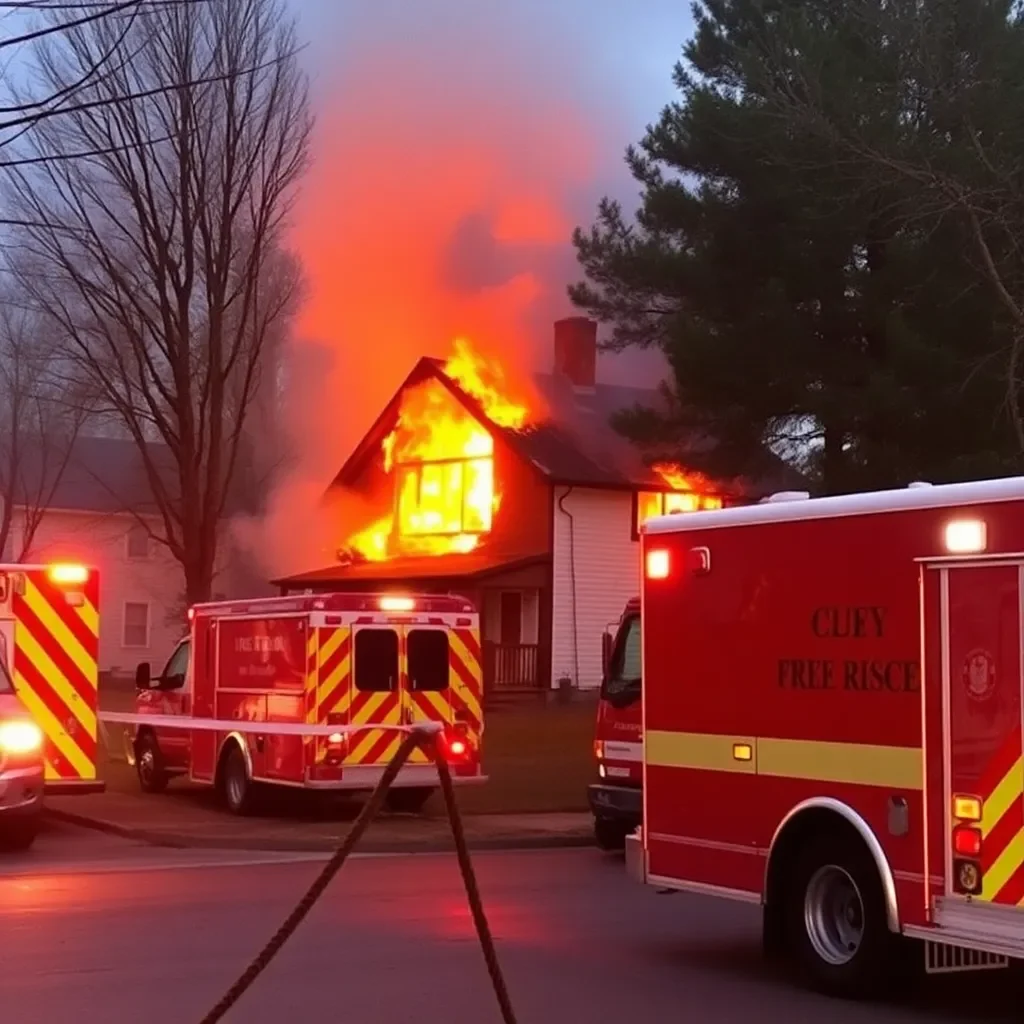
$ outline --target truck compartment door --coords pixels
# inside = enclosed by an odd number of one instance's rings
[[[424,626],[409,626],[402,631],[402,682],[403,721],[408,724],[423,722],[437,722],[452,725],[452,712],[450,674],[450,647],[448,630],[441,626]],[[430,758],[421,750],[415,749],[410,757],[410,763],[426,763]]]
[[[926,646],[926,670],[930,682],[940,682],[943,737],[938,758],[929,757],[929,813],[941,821],[942,848],[939,854],[932,845],[929,874],[934,876],[940,868],[944,881],[941,891],[944,904],[961,904],[958,915],[973,907],[983,912],[986,906],[1017,907],[1024,899],[1024,765],[1022,761],[1022,564],[1004,562],[993,564],[975,561],[934,565],[925,576],[926,632],[929,591],[937,601],[937,616],[931,616],[931,623],[938,626],[937,663],[930,665]],[[937,730],[926,732],[926,752]],[[941,760],[941,789],[936,769]],[[934,791],[941,792],[942,801],[934,800]]]

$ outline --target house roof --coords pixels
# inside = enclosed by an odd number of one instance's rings
[[[334,479],[333,486],[352,486],[372,459],[378,457],[383,440],[397,423],[403,392],[429,379],[437,380],[485,427],[551,483],[580,486],[632,489],[647,486],[662,488],[665,482],[646,464],[642,452],[613,427],[613,414],[636,406],[663,409],[665,399],[659,390],[600,383],[589,389],[575,388],[563,375],[535,374],[533,379],[547,407],[545,418],[519,429],[500,426],[489,419],[479,402],[444,372],[444,362],[425,356],[418,361]],[[782,463],[770,457],[765,481],[737,481],[725,490],[766,493],[793,482]]]
[[[42,448],[34,449],[31,462],[26,468],[26,475],[32,484],[27,493],[46,495],[52,485],[53,493],[47,504],[52,510],[93,512],[102,514],[131,513],[142,515],[155,514],[157,509],[142,457],[134,441],[130,439],[79,435],[74,441],[64,469],[57,477],[55,487],[50,483],[60,468],[60,454],[45,452]],[[164,444],[155,444],[149,449],[157,469],[166,480],[176,479],[170,450]]]
[[[402,557],[381,561],[356,562],[344,565],[339,564],[270,581],[276,586],[317,589],[337,585],[346,587],[365,583],[370,585],[391,582],[400,582],[406,587],[424,581],[443,582],[457,579],[461,581],[476,580],[525,568],[545,561],[547,556],[511,557],[502,558],[485,550],[434,556]]]

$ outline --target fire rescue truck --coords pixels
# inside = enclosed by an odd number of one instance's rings
[[[466,599],[453,596],[335,593],[198,604],[189,611],[190,628],[156,678],[146,662],[137,668],[137,717],[178,715],[186,720],[215,720],[211,729],[191,729],[139,721],[127,734],[127,754],[144,792],[160,792],[177,776],[215,787],[229,810],[239,815],[252,811],[262,785],[301,787],[312,790],[371,790],[403,739],[394,727],[432,721],[443,724],[442,743],[456,783],[481,782],[482,684],[478,613]],[[388,799],[392,810],[419,811],[438,784],[436,767],[422,751],[415,751],[398,775]],[[284,723],[339,727],[339,733],[316,738],[274,728]],[[266,734],[232,728],[232,723],[267,723]]]
[[[632,874],[661,889],[704,893],[762,905],[766,948],[789,955],[820,988],[843,995],[875,993],[899,977],[908,947],[923,945],[929,972],[997,966],[1024,957],[1024,762],[1022,758],[1024,575],[1024,477],[823,498],[785,493],[753,506],[652,519],[642,532],[643,823],[627,840],[626,861]]]
[[[98,570],[82,565],[61,563],[52,565],[0,564],[0,663],[19,702],[7,697],[7,708],[17,721],[8,734],[18,738],[10,750],[19,762],[42,762],[44,790],[48,796],[102,792],[105,784],[97,778],[99,578]],[[0,726],[0,812],[7,793],[13,800],[19,789],[3,787],[3,726]],[[18,717],[21,706],[27,711],[36,729]],[[26,783],[25,792],[35,794],[35,785]],[[25,835],[34,834],[33,827],[25,826]],[[29,739],[35,736],[39,739],[34,749]]]
[[[627,837],[641,822],[642,813],[641,648],[640,600],[638,596],[627,603],[614,632],[606,631],[602,638],[603,679],[598,703],[594,747],[598,778],[587,790],[594,821],[595,838],[599,847],[606,850],[621,850]]]

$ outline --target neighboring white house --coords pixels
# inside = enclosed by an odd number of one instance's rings
[[[155,534],[160,532],[159,521],[146,515],[154,506],[139,454],[133,442],[115,438],[79,437],[22,561],[31,562],[75,561],[95,567],[100,572],[100,671],[129,676],[141,660],[160,666],[181,634],[183,581],[180,567],[163,545],[156,543],[144,524],[151,523]],[[6,557],[23,549],[25,511],[16,509]]]

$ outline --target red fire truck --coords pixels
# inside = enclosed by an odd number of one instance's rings
[[[482,688],[478,613],[466,599],[450,596],[338,593],[199,604],[190,610],[190,632],[177,646],[159,676],[153,679],[148,662],[137,669],[137,714],[223,721],[225,728],[191,729],[140,723],[129,733],[129,756],[144,792],[162,791],[174,775],[217,787],[229,811],[249,813],[263,784],[330,790],[369,790],[377,783],[403,737],[394,727],[422,722],[443,723],[442,739],[456,783],[481,782]],[[416,751],[400,772],[389,799],[393,810],[418,811],[437,785],[437,770],[424,753]],[[339,726],[339,733],[315,738],[280,729],[286,725]],[[231,727],[232,723],[268,723],[266,735]]]
[[[1024,574],[1024,481],[1024,477],[815,499],[790,493],[754,506],[651,519],[642,533],[643,824],[626,842],[629,870],[652,885],[762,904],[766,946],[797,961],[814,984],[836,994],[876,992],[900,976],[908,947],[922,943],[930,972],[996,966],[1024,957],[1024,763],[1022,759]]]
[[[597,712],[594,749],[598,780],[588,788],[588,797],[594,820],[595,839],[599,847],[606,850],[622,849],[627,836],[641,823],[642,811],[641,653],[640,600],[637,596],[628,602],[614,632],[603,633],[603,677]]]

